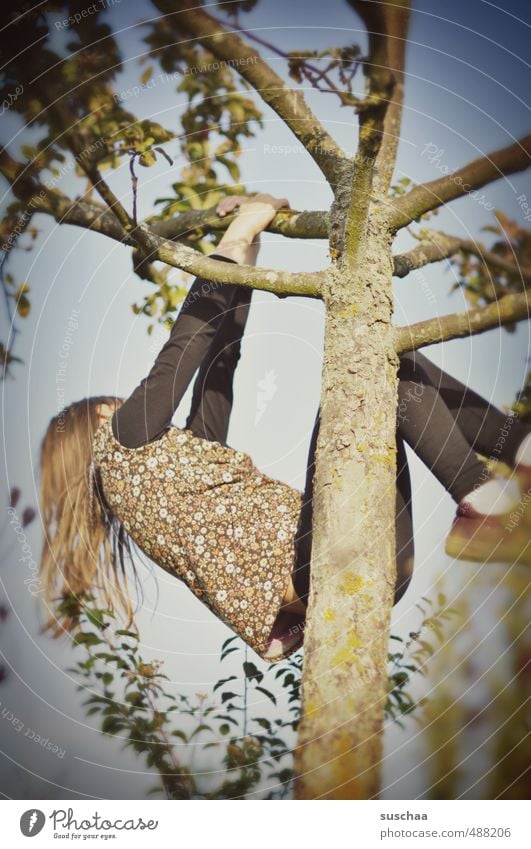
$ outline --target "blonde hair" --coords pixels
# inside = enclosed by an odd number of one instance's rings
[[[117,610],[126,615],[128,628],[133,621],[132,602],[127,588],[126,557],[130,562],[136,581],[137,576],[132,554],[132,545],[122,525],[112,514],[106,503],[92,464],[93,435],[101,423],[97,407],[103,403],[115,408],[122,400],[109,396],[96,396],[72,403],[50,421],[41,446],[40,466],[41,470],[40,501],[44,537],[40,566],[40,575],[44,588],[44,603],[54,611],[43,627],[57,637],[77,624],[84,599],[90,595],[113,613]],[[79,606],[75,603],[61,609],[61,604],[66,598],[79,600]]]

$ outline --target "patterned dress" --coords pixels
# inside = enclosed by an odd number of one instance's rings
[[[300,492],[261,473],[248,455],[216,442],[197,437],[189,430],[172,426],[158,439],[134,449],[126,448],[114,438],[110,419],[99,427],[94,436],[94,466],[107,504],[133,541],[150,559],[185,583],[200,600],[263,658],[267,649],[268,639],[283,600],[295,559],[295,540],[302,500]],[[301,628],[299,639],[273,661],[278,661],[299,649],[304,639]]]

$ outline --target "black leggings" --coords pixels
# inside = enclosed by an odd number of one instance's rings
[[[411,486],[404,441],[410,446],[457,502],[491,475],[475,453],[513,465],[518,446],[531,429],[513,417],[509,417],[432,363],[422,354],[417,352],[401,356],[398,377],[396,533],[397,547],[397,574],[395,604],[404,593],[411,578],[414,553]],[[166,428],[198,367],[190,410],[186,425],[197,436],[225,444],[233,402],[233,383],[253,290],[234,285],[212,283],[196,278],[172,329],[168,342],[164,345],[148,375],[113,416],[114,436],[127,447],[134,448],[159,437]],[[310,442],[305,489],[296,541],[296,558],[292,580],[300,597],[306,602],[310,583],[310,569],[314,457],[319,428],[318,413]]]
[[[476,452],[491,460],[500,460],[513,467],[517,450],[524,438],[531,432],[531,428],[514,417],[501,412],[476,393],[439,368],[419,352],[405,354],[400,358],[397,421],[397,479],[396,512],[397,578],[395,589],[395,604],[402,597],[411,579],[414,551],[411,486],[404,441],[410,446],[452,497],[457,502],[491,477],[486,465],[478,459]],[[293,581],[298,594],[306,601],[309,590],[314,457],[320,422],[317,415],[310,446],[304,498],[297,536],[297,560]]]

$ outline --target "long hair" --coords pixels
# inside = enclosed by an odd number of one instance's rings
[[[54,612],[42,629],[51,630],[56,638],[77,624],[84,599],[90,595],[109,611],[125,613],[128,628],[133,621],[134,612],[127,585],[126,560],[130,564],[138,587],[138,581],[131,542],[120,522],[114,517],[107,504],[92,465],[93,436],[101,422],[98,415],[98,404],[108,404],[113,410],[122,400],[109,396],[94,396],[71,404],[50,421],[41,446],[40,506],[44,535],[40,566],[40,575],[44,588],[44,602]],[[80,601],[68,607],[63,606],[66,599]]]

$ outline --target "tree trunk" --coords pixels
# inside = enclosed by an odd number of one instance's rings
[[[349,271],[334,266],[325,285],[326,325],[320,428],[314,477],[312,579],[306,630],[302,713],[295,756],[296,798],[366,799],[378,797],[382,745],[381,734],[387,691],[387,657],[390,620],[395,582],[396,376],[398,361],[394,346],[392,325],[392,264],[389,234],[373,218],[359,248],[357,265]]]

